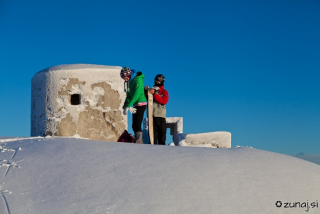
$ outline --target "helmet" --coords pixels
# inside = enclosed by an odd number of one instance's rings
[[[124,67],[121,69],[120,76],[123,78],[129,76],[127,77],[131,78],[131,71],[129,67]]]
[[[156,74],[155,81],[158,81],[162,83],[160,84],[164,84],[165,80],[165,79],[164,75],[160,74],[158,74],[157,76]]]

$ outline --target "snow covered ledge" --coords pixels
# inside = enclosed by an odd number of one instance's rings
[[[178,135],[179,141],[179,146],[189,146],[204,147],[225,148],[231,148],[231,133],[229,132],[222,131],[218,131],[216,132],[203,133],[193,134],[183,134],[183,133]]]
[[[166,127],[169,128],[170,128],[170,135],[174,136],[173,137],[174,144],[177,146],[179,144],[179,140],[178,135],[183,133],[183,118],[181,117],[170,117],[166,118]]]
[[[189,146],[202,147],[225,148],[231,148],[231,133],[229,132],[221,131],[205,133],[189,134],[183,133],[183,117],[167,117],[166,120],[166,127],[170,129],[170,133],[173,137],[174,144],[177,146]],[[144,128],[143,133],[144,143],[149,143],[148,130],[148,120],[146,117],[143,122],[144,124]]]

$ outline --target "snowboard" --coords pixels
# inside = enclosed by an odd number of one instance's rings
[[[148,110],[147,112],[148,120],[148,130],[150,142],[150,144],[154,144],[154,137],[153,120],[153,93],[152,95],[149,91],[148,94],[148,108],[147,106]]]

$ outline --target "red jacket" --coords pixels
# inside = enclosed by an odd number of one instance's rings
[[[167,104],[169,97],[168,93],[166,89],[164,89],[164,86],[160,86],[159,89],[158,93],[154,93],[153,96],[153,100],[160,104],[164,105]],[[145,95],[147,99],[148,96],[148,91],[145,90]]]

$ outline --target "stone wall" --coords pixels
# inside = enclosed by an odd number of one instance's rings
[[[73,65],[64,65],[51,67],[37,73],[32,80],[32,95],[31,118],[31,136],[44,136],[48,135],[55,136],[75,136],[94,140],[117,141],[120,136],[127,127],[127,116],[122,114],[122,108],[125,98],[125,93],[123,89],[123,81],[120,76],[121,67],[115,66],[89,65],[85,64],[77,64]]]

